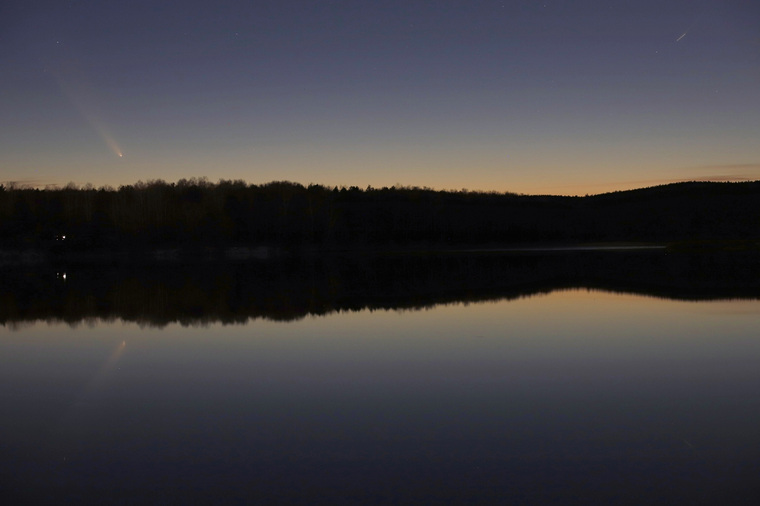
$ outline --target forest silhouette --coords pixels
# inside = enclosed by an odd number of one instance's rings
[[[214,184],[202,178],[169,183],[158,180],[111,188],[78,187],[72,184],[62,188],[36,189],[0,184],[0,250],[34,249],[55,253],[138,250],[161,248],[207,248],[264,246],[288,251],[363,248],[450,247],[603,242],[655,242],[760,239],[760,182],[723,183],[689,182],[582,197],[536,196],[492,192],[444,191],[413,187],[360,188],[307,185],[282,181],[259,185],[222,180]]]

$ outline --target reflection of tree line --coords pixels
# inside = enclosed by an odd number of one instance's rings
[[[153,264],[115,268],[78,267],[65,270],[48,268],[32,272],[6,271],[0,278],[0,323],[9,324],[41,320],[55,320],[76,323],[90,319],[120,319],[159,327],[174,322],[191,325],[218,322],[239,323],[258,318],[289,320],[334,312],[370,309],[417,309],[448,303],[519,298],[562,288],[584,287],[681,299],[760,298],[760,257],[748,253],[691,255],[650,252],[605,252],[518,254],[510,253],[386,256],[305,257],[262,262],[228,263]]]
[[[558,197],[434,190],[418,188],[337,188],[281,182],[253,186],[240,181],[221,181],[215,185],[200,178],[170,184],[160,181],[123,186],[118,189],[69,186],[63,189],[39,190],[0,186],[0,248],[45,246],[63,250],[173,246],[248,245],[336,247],[361,244],[416,245],[497,244],[536,242],[616,241],[669,241],[689,239],[756,238],[760,221],[760,183],[686,183],[587,197]],[[54,241],[66,234],[66,241]]]

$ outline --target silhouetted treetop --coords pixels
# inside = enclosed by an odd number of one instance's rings
[[[760,238],[760,182],[732,183],[689,182],[583,197],[533,196],[510,193],[435,190],[430,188],[392,186],[380,188],[341,187],[278,181],[258,185],[239,180],[221,180],[215,184],[204,178],[191,178],[169,183],[159,179],[122,186],[118,188],[68,185],[62,188],[31,189],[10,184],[0,186],[0,247],[41,247],[57,249],[141,248],[146,247],[215,247],[229,245],[269,245],[290,248],[328,248],[421,245],[439,246],[606,241],[664,241]]]

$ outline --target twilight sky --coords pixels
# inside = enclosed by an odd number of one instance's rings
[[[564,194],[596,193],[694,179],[734,180],[760,179],[760,3],[756,0],[563,0],[530,1],[420,0],[171,0],[5,0],[0,3],[0,182],[16,181],[39,186],[72,182],[116,186],[142,180],[198,177],[240,179],[253,183],[281,180],[331,185],[388,186],[396,183],[437,188]]]

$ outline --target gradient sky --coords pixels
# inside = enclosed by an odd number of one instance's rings
[[[116,186],[142,180],[198,177],[240,179],[253,183],[281,180],[332,185],[389,186],[397,183],[438,188],[565,194],[595,193],[694,179],[734,180],[760,179],[760,2],[753,0],[552,0],[543,1],[367,0],[65,1],[4,0],[0,5],[0,182],[14,181],[39,186],[72,182]]]

